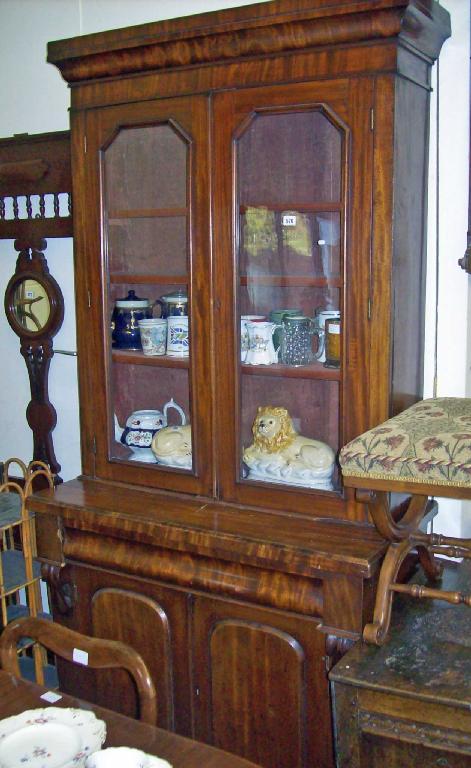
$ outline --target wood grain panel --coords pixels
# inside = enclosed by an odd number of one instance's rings
[[[83,36],[77,46],[77,41],[60,41],[49,44],[47,60],[59,67],[64,78],[70,82],[106,76],[115,76],[137,71],[171,69],[212,63],[223,60],[232,61],[252,56],[264,56],[295,51],[310,47],[329,45],[343,45],[368,40],[382,40],[400,34],[404,40],[418,46],[431,57],[437,55],[447,30],[447,15],[440,8],[425,12],[414,4],[382,0],[374,4],[362,2],[350,3],[305,0],[285,1],[259,7],[220,11],[212,14],[198,15],[190,19],[177,19],[120,30]]]
[[[342,630],[353,631],[360,634],[362,629],[363,580],[356,579],[352,577],[344,577],[340,575],[333,575],[324,581],[323,587],[324,591],[324,610],[323,623],[328,627]]]
[[[61,484],[54,493],[35,494],[28,499],[28,509],[60,517],[67,532],[67,546],[70,557],[74,532],[85,531],[135,544],[142,543],[177,551],[218,558],[231,562],[243,563],[316,578],[323,572],[353,573],[369,579],[375,571],[375,566],[384,553],[387,544],[371,525],[348,524],[331,520],[315,520],[295,515],[279,516],[268,511],[218,503],[210,504],[201,499],[169,495],[128,486],[81,478]],[[107,548],[93,545],[87,552],[89,539],[76,543],[75,557],[98,557],[99,564]],[[127,557],[132,561],[132,547]]]
[[[95,592],[91,601],[91,617],[94,636],[118,640],[130,645],[142,655],[156,685],[158,706],[158,725],[173,730],[174,718],[172,675],[171,635],[168,617],[163,608],[158,602],[138,593],[116,588],[102,588]],[[125,696],[116,694],[119,687],[115,678],[111,679],[106,673],[100,673],[97,685],[99,700],[106,701],[115,698],[123,702]],[[151,636],[152,642],[148,643]]]
[[[304,579],[273,570],[264,570],[167,550],[136,544],[130,550],[129,543],[99,536],[71,533],[67,537],[67,556],[72,559],[92,564],[99,561],[101,566],[131,574],[158,579],[183,587],[208,591],[261,604],[298,612],[306,615],[320,617],[322,613],[322,583],[320,579]]]
[[[191,735],[190,678],[188,615],[189,596],[187,592],[144,579],[107,570],[73,564],[65,567],[66,578],[73,583],[78,597],[73,611],[68,617],[55,612],[54,619],[80,632],[125,640],[141,654],[152,674],[158,697],[158,724],[187,736]],[[97,703],[104,702],[112,709],[134,715],[137,702],[129,680],[108,675],[97,680],[95,674],[77,666],[63,663],[60,672],[61,689]]]
[[[264,765],[281,766],[285,768],[296,768],[303,763],[303,728],[303,682],[305,674],[305,660],[303,650],[294,638],[271,627],[239,622],[223,621],[213,629],[209,644],[212,671],[211,690],[213,709],[212,723],[214,743],[224,749],[231,749],[239,754],[250,755],[258,761],[263,756]],[[290,717],[286,721],[284,704],[289,701]]]
[[[241,604],[196,598],[194,611],[195,693],[199,702],[195,736],[252,760],[265,768],[296,768],[311,765],[321,768],[333,767],[328,691],[323,656],[325,649],[324,636],[316,630],[316,623],[278,612],[251,610]]]
[[[448,768],[471,768],[471,755],[457,754],[451,751],[452,745],[446,750],[440,742],[434,747],[430,744],[415,742],[400,731],[400,725],[396,722],[394,726],[396,730],[395,737],[381,734],[365,734],[361,740],[360,761],[359,768],[403,768],[407,765],[422,766],[427,765]],[[403,738],[399,741],[398,736]]]

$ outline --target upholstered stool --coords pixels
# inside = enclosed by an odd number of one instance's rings
[[[446,600],[451,603],[464,603],[471,606],[471,594],[445,591],[422,586],[397,583],[398,572],[406,556],[413,550],[417,550],[420,561],[429,579],[437,581],[442,570],[434,558],[434,554],[471,559],[471,539],[460,539],[422,532],[419,527],[431,496],[471,499],[471,399],[459,398],[435,398],[422,401],[356,438],[343,447],[340,453],[340,460],[345,486],[355,487],[358,500],[367,503],[376,528],[391,543],[385,556],[379,577],[373,622],[365,626],[363,637],[366,641],[380,645],[385,641],[389,627],[394,592],[404,592],[416,597],[429,597]],[[401,504],[401,515],[398,520],[391,507],[389,493],[396,493],[411,495],[406,510]]]

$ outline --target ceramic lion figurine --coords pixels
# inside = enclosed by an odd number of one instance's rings
[[[171,426],[163,428],[156,433],[152,441],[152,450],[158,462],[158,463],[178,468],[191,469],[192,465],[192,449],[191,426],[190,424],[183,425]]]
[[[332,476],[335,458],[333,451],[326,443],[297,434],[288,411],[284,407],[267,406],[259,407],[252,427],[253,443],[244,451],[243,460],[249,468],[249,478],[273,482],[283,483],[327,490],[332,490]]]

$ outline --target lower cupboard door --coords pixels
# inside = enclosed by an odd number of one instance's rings
[[[156,687],[158,706],[158,725],[170,730],[174,730],[173,711],[171,634],[169,617],[162,603],[156,599],[129,590],[112,588],[101,588],[94,593],[91,603],[91,616],[94,635],[110,639],[119,640],[131,646],[142,655]],[[111,672],[97,672],[97,695],[104,705],[133,717],[139,713],[134,695],[134,686],[129,684],[127,672],[119,670]]]
[[[242,756],[266,768],[333,768],[333,753],[329,692],[325,667],[325,636],[317,630],[315,621],[239,604],[197,597],[194,608],[194,684],[196,723],[196,738]]]

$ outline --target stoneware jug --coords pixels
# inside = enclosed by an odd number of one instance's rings
[[[181,425],[185,425],[186,417],[181,407],[172,399],[164,405],[162,411],[156,410],[139,410],[132,413],[127,419],[125,428],[120,427],[115,414],[115,439],[132,450],[131,460],[149,463],[155,463],[156,459],[151,449],[152,439],[157,432],[167,426],[167,411],[171,408],[177,410],[181,419]]]
[[[273,335],[278,326],[274,323],[268,321],[262,322],[253,321],[245,323],[249,339],[249,346],[244,363],[251,365],[270,365],[278,362],[278,354],[274,347],[273,340]]]

